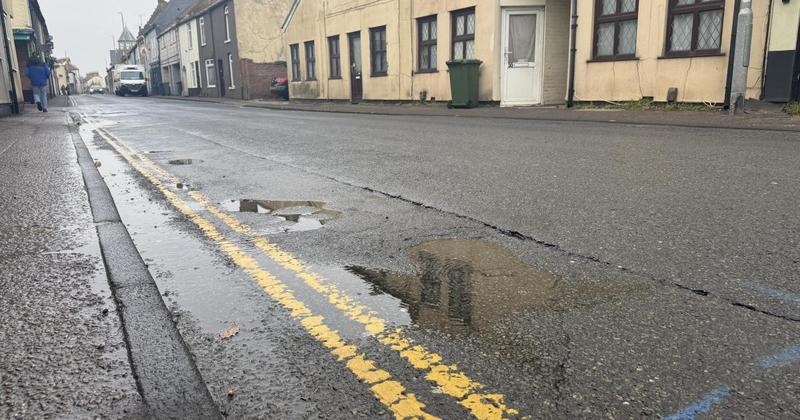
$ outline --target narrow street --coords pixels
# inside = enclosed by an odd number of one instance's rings
[[[114,362],[106,371],[121,379],[109,393],[127,396],[120,402],[95,401],[99,411],[111,417],[137,417],[144,381],[171,381],[185,385],[184,395],[207,392],[224,417],[237,418],[627,418],[710,415],[715,418],[795,418],[800,416],[800,215],[798,133],[584,122],[412,116],[381,116],[266,110],[210,103],[84,94],[47,114],[0,124],[1,130],[20,133],[0,138],[2,215],[0,284],[5,288],[44,281],[41,262],[16,258],[14,245],[37,258],[84,258],[85,299],[99,299],[107,307],[89,345]],[[125,253],[123,239],[106,240],[85,162],[100,173],[119,216],[178,330],[142,319],[159,305],[116,283],[117,268],[136,265],[114,261]],[[63,172],[40,177],[27,206],[15,204],[31,149]],[[82,237],[80,244],[51,244],[38,255],[33,245],[15,243],[38,224]],[[157,349],[161,333],[183,369],[163,370],[136,348]],[[31,348],[8,343],[21,330],[0,326],[1,364],[20,359]],[[8,407],[18,391],[3,381],[0,417],[26,416]],[[97,392],[97,379],[62,391],[78,396]],[[3,371],[23,382],[27,373],[3,367]],[[0,305],[19,305],[18,295],[6,295]],[[32,228],[26,217],[32,212],[39,215]],[[32,407],[32,418],[49,409]]]

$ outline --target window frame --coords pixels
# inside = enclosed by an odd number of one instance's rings
[[[383,77],[388,76],[388,45],[386,25],[375,27],[369,29],[370,43],[370,63],[371,77]],[[383,49],[380,50],[376,49],[374,33],[383,32]],[[378,71],[375,65],[377,63],[376,54],[382,54],[382,64],[384,64],[385,69]]]
[[[204,17],[199,17],[198,20],[198,27],[200,34],[200,40],[201,46],[206,46],[207,44],[207,40],[205,30],[205,21]]]
[[[232,52],[227,54],[228,58],[229,70],[230,77],[230,82],[228,88],[228,90],[235,90],[236,88],[234,74],[234,61]]]
[[[593,34],[592,61],[614,61],[637,60],[636,50],[638,46],[638,17],[640,0],[635,0],[635,7],[633,11],[629,12],[620,12],[621,8],[622,0],[616,0],[616,13],[608,15],[602,15],[602,6],[603,0],[595,0],[595,4]],[[629,54],[618,54],[620,36],[619,38],[621,23],[632,20],[637,22],[637,41],[634,47],[634,52]],[[597,45],[599,29],[601,24],[607,24],[614,23],[614,37],[612,51],[611,55],[598,56],[598,45]]]
[[[304,41],[304,54],[306,62],[306,81],[317,81],[316,67],[316,63],[315,42],[314,40]]]
[[[451,60],[455,60],[454,54],[455,52],[455,47],[457,43],[463,43],[463,60],[470,59],[465,56],[467,49],[466,45],[469,40],[475,42],[475,32],[470,34],[466,34],[468,15],[473,15],[474,17],[476,29],[477,29],[477,17],[474,6],[462,9],[456,10],[451,12],[451,40],[450,44],[451,48],[451,52],[450,56]],[[465,16],[465,35],[456,35],[457,28],[457,24],[456,22],[459,16]]]
[[[341,54],[340,35],[336,35],[328,37],[329,57],[329,64],[330,68],[329,73],[329,80],[338,80],[342,79],[341,68]],[[335,49],[333,48],[335,43]]]
[[[668,0],[667,21],[664,58],[700,57],[707,56],[718,56],[725,55],[721,52],[722,44],[723,31],[725,23],[725,0],[710,0],[705,2],[698,0],[693,4],[687,5],[678,5],[676,0]],[[699,34],[699,13],[717,10],[722,11],[722,18],[720,26],[720,45],[714,49],[697,50]],[[672,51],[671,49],[673,26],[673,22],[676,15],[692,14],[692,37],[690,43],[690,49],[686,51]]]
[[[433,73],[438,72],[438,46],[438,15],[434,14],[432,15],[417,18],[417,60],[416,73]],[[426,69],[422,67],[422,52],[427,49],[428,53],[429,65]],[[429,38],[426,42],[422,40],[422,29],[424,24],[428,24],[429,32]],[[432,40],[430,36],[430,24],[434,22],[436,23],[436,32]],[[437,60],[431,61],[431,52],[432,47],[435,47],[437,52]]]
[[[205,59],[206,81],[206,88],[217,88],[217,77],[216,60],[212,59]],[[213,69],[212,73],[210,73],[214,75],[214,84],[210,84],[209,69]]]
[[[224,9],[224,19],[226,35],[226,40],[225,38],[224,43],[229,43],[231,42],[230,29],[230,23],[229,16],[230,12],[229,7],[227,4]]]
[[[290,57],[292,68],[292,81],[297,82],[302,81],[302,70],[300,66],[300,49],[299,43],[295,43],[290,45]]]

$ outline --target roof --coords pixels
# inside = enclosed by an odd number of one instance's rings
[[[119,39],[118,38],[118,42],[135,42],[136,38],[134,37],[130,31],[127,26],[125,26],[121,35]]]
[[[158,33],[173,23],[176,18],[185,10],[193,5],[198,0],[171,0],[168,2],[164,0],[160,0],[154,12],[151,16],[144,28],[140,31],[140,35],[144,35],[153,30],[154,30]]]

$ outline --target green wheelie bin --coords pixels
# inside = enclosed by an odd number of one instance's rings
[[[452,60],[447,62],[450,76],[452,100],[448,104],[448,108],[472,108],[478,106],[479,90],[479,69],[482,61],[475,59],[464,59],[462,60]]]

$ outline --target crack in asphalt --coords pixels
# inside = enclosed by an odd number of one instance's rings
[[[787,321],[800,322],[800,318],[779,314],[750,305],[703,290],[695,289],[677,282],[657,278],[651,275],[621,266],[592,255],[583,254],[568,250],[561,246],[512,229],[508,229],[479,219],[475,217],[440,208],[423,202],[385,191],[343,180],[333,176],[293,164],[237,148],[211,139],[206,136],[185,129],[175,128],[180,131],[217,145],[249,156],[268,161],[347,186],[401,201],[415,206],[473,222],[495,231],[505,236],[527,242],[532,242],[543,247],[559,252],[567,256],[603,265],[667,286],[694,293],[700,296],[721,301],[733,306]]]

